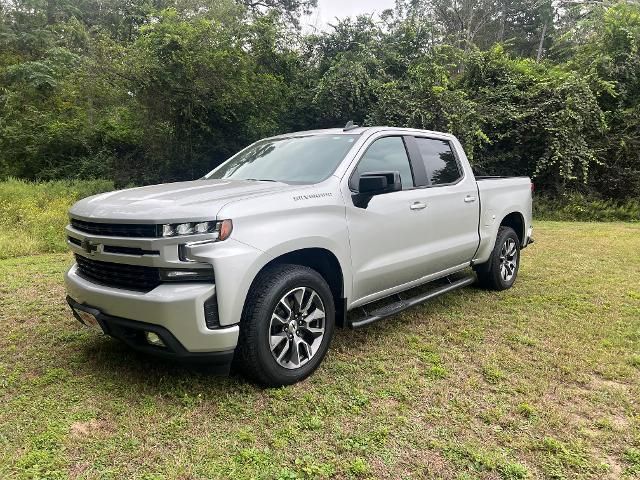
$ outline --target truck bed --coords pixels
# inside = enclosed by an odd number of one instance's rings
[[[475,261],[480,262],[484,261],[489,257],[495,239],[497,228],[496,222],[500,222],[504,212],[519,212],[523,220],[525,233],[530,226],[528,223],[531,218],[531,181],[529,177],[485,177],[476,177],[480,204],[479,232],[480,242]]]

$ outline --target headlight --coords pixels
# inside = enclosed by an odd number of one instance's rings
[[[223,220],[221,221],[187,222],[176,224],[165,224],[161,226],[162,236],[165,237],[170,237],[187,235],[211,233],[218,235],[214,238],[218,241],[226,240],[231,234],[233,227],[231,220]]]

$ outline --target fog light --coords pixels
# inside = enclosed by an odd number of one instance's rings
[[[155,333],[153,332],[146,331],[145,334],[146,339],[149,344],[155,346],[161,347],[165,347],[166,346],[162,339]]]
[[[189,281],[212,282],[214,281],[214,273],[212,267],[210,266],[205,268],[183,269],[171,269],[161,268],[159,271],[161,281],[176,281],[180,282]]]

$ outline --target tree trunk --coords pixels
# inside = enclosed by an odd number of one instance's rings
[[[497,38],[498,43],[502,43],[504,40],[505,25],[506,19],[506,7],[504,3],[503,2],[500,17],[499,29],[498,40]]]
[[[537,53],[536,62],[540,62],[542,55],[542,50],[547,28],[547,21],[545,20],[538,48]]]
[[[46,9],[47,25],[53,25],[55,22],[55,10],[56,12],[55,0],[48,0]]]

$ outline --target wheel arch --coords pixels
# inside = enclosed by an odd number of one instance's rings
[[[498,210],[487,207],[487,210],[482,211],[479,226],[480,242],[472,263],[476,265],[484,263],[488,260],[494,247],[499,228],[505,226],[512,228],[515,232],[518,238],[521,248],[526,239],[526,230],[528,226],[523,213],[516,205],[510,205],[506,208]]]
[[[512,228],[515,232],[518,238],[520,246],[522,246],[525,239],[526,232],[525,231],[525,222],[524,217],[522,213],[518,211],[514,211],[504,216],[499,225],[508,227]]]
[[[274,265],[288,264],[304,266],[311,268],[320,274],[328,284],[332,293],[336,310],[336,325],[342,328],[345,324],[346,308],[346,303],[344,271],[338,258],[334,253],[327,249],[320,247],[307,247],[283,253],[267,262],[257,273],[251,285],[250,291],[256,280],[264,270]]]

